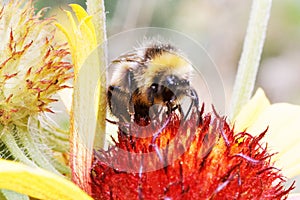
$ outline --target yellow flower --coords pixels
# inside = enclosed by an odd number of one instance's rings
[[[106,67],[103,49],[97,48],[99,44],[104,42],[105,38],[98,38],[98,35],[105,35],[98,32],[102,30],[95,29],[96,25],[102,21],[97,16],[102,16],[98,8],[98,4],[93,6],[97,11],[94,15],[90,15],[81,6],[71,3],[71,7],[76,16],[75,20],[71,12],[65,11],[67,15],[70,26],[65,27],[60,23],[55,25],[63,32],[67,39],[71,52],[74,68],[73,97],[64,102],[70,113],[70,120],[71,124],[70,129],[71,146],[70,153],[71,151],[70,163],[72,170],[72,180],[79,186],[88,193],[90,190],[88,184],[90,180],[89,172],[92,158],[92,148],[95,143],[102,145],[105,133],[106,103],[105,93],[106,93],[105,67]],[[95,17],[98,21],[94,20]],[[104,24],[104,16],[103,21]]]
[[[263,140],[267,143],[269,147],[279,153],[274,156],[276,160],[276,166],[284,171],[284,174],[288,177],[292,177],[300,174],[300,154],[296,153],[300,148],[300,128],[299,124],[300,120],[300,106],[286,103],[280,103],[270,104],[262,89],[258,89],[256,93],[246,106],[241,111],[234,122],[235,130],[238,131],[246,131],[254,135],[258,135],[259,134],[268,128],[268,132]]]
[[[0,188],[11,190],[24,194],[34,198],[48,200],[92,200],[92,198],[90,197],[81,190],[73,183],[67,180],[60,176],[51,173],[42,169],[29,167],[25,165],[16,162],[4,160],[0,159]]]
[[[246,131],[256,136],[268,128],[267,133],[262,140],[273,152],[277,154],[272,157],[276,167],[282,170],[284,175],[291,178],[300,174],[300,154],[298,153],[300,148],[300,128],[299,124],[300,120],[300,106],[286,103],[279,103],[271,104],[262,89],[258,89],[256,93],[250,101],[246,104],[233,122],[236,132]],[[300,197],[300,196],[291,195],[290,199]]]

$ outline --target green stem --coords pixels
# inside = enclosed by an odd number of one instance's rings
[[[18,146],[17,142],[14,137],[7,129],[8,128],[4,128],[1,138],[2,141],[6,146],[12,156],[17,160],[24,163],[25,164],[30,165],[28,166],[36,167],[37,165],[27,157],[24,151]]]
[[[34,137],[33,139],[32,135],[27,132],[23,133],[21,133],[19,134],[20,138],[20,141],[26,150],[27,150],[28,154],[33,161],[40,167],[47,170],[57,174],[60,174],[46,157],[39,147],[37,145],[35,141],[34,143]],[[46,146],[45,148],[47,148]]]
[[[245,105],[252,95],[255,83],[257,73],[265,39],[267,28],[272,2],[272,0],[253,0],[247,31],[244,43],[243,50],[240,60],[239,64],[232,97],[231,106],[231,119],[235,119],[235,118],[243,106]]]
[[[50,156],[48,156],[41,150],[31,134],[22,128],[18,129],[11,129],[5,126],[1,135],[1,140],[5,145],[11,156],[18,161],[30,166],[34,167],[38,166],[53,172],[60,175],[59,171],[65,174],[68,174],[70,170],[67,166],[65,166]],[[16,131],[17,136],[16,138],[12,131]],[[46,146],[42,148],[47,148]],[[68,143],[65,144],[68,145]]]

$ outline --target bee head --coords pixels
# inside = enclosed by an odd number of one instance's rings
[[[176,95],[184,95],[185,92],[190,89],[190,81],[191,75],[193,68],[187,59],[178,53],[174,51],[165,51],[159,53],[152,57],[152,58],[148,63],[148,68],[145,72],[145,78],[146,76],[145,84],[149,86],[161,86],[165,88],[165,92],[172,92]]]

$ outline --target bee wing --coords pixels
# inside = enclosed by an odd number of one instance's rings
[[[119,87],[122,88],[128,92],[133,91],[136,89],[136,84],[137,80],[135,79],[139,79],[144,72],[143,72],[146,67],[144,58],[143,54],[145,54],[141,51],[133,51],[135,52],[130,52],[122,55],[120,56],[116,59],[112,61],[112,65],[114,71],[113,76],[111,80],[111,85],[114,85]]]

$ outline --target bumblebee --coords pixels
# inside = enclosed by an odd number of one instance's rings
[[[154,113],[159,113],[164,107],[167,114],[178,111],[182,117],[188,114],[193,109],[198,109],[198,96],[194,88],[191,87],[190,80],[193,69],[189,61],[185,59],[175,47],[169,44],[157,43],[152,43],[143,48],[140,48],[114,59],[111,64],[114,70],[109,87],[107,92],[108,104],[110,110],[113,115],[118,118],[120,122],[134,122],[142,125],[146,125],[150,123]],[[188,111],[184,114],[180,100],[186,97],[191,99]],[[149,113],[152,107],[152,115]]]

